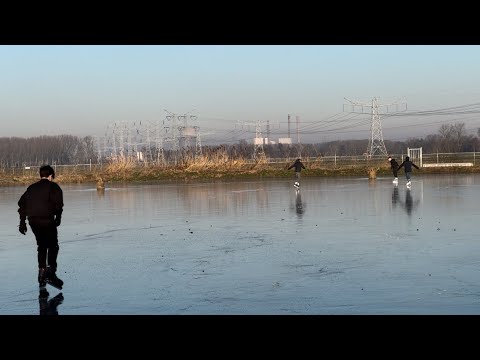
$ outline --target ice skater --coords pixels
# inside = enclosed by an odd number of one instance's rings
[[[398,184],[398,171],[399,165],[397,161],[393,158],[392,157],[388,157],[388,161],[390,162],[392,172],[393,172],[394,179],[393,182],[394,184]]]
[[[58,239],[58,232],[57,228],[61,223],[64,203],[63,202],[63,192],[59,185],[52,180],[56,177],[54,170],[50,165],[46,165],[39,168],[40,180],[29,186],[19,199],[18,204],[18,211],[20,218],[19,230],[21,234],[26,235],[27,229],[26,220],[28,219],[29,224],[32,231],[35,236],[37,245],[38,279],[39,287],[44,288],[47,283],[61,290],[64,282],[56,276],[57,267],[57,259],[59,250]]]
[[[409,187],[411,186],[411,181],[412,167],[414,167],[417,169],[419,169],[419,167],[411,161],[410,160],[409,156],[408,155],[399,167],[398,167],[397,171],[401,169],[403,166],[405,173],[406,179],[407,181],[406,186]]]
[[[297,183],[300,179],[300,175],[302,168],[305,169],[306,169],[304,165],[301,161],[299,157],[287,170],[289,170],[293,168],[295,168],[295,177],[297,181]]]

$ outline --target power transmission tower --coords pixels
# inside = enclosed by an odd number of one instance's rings
[[[250,126],[255,126],[255,135],[254,144],[253,159],[257,160],[262,159],[266,157],[263,146],[264,140],[262,137],[261,127],[262,125],[260,121],[255,121],[257,122],[244,122],[243,125]]]
[[[119,147],[120,157],[123,161],[125,158],[125,150],[124,146],[125,146],[124,142],[125,122],[120,122],[119,133]]]
[[[117,158],[117,154],[116,135],[116,128],[117,126],[115,122],[112,126],[112,131],[111,135],[112,147],[111,145],[112,150],[110,154],[110,158],[116,160]],[[107,147],[105,150],[105,153],[107,153]]]
[[[166,119],[172,123],[172,124],[169,129],[171,134],[171,135],[168,140],[170,140],[172,144],[172,150],[174,158],[174,164],[177,165],[178,155],[177,153],[179,149],[179,144],[177,132],[178,130],[178,124],[177,126],[178,117],[177,115],[168,111],[164,109],[164,111],[170,114],[166,116]]]
[[[151,131],[151,126],[147,126],[146,133],[146,138],[145,157],[146,161],[150,161],[153,162],[153,157],[151,149],[151,137],[150,139]],[[148,123],[147,125],[149,125]]]
[[[198,157],[202,156],[202,148],[201,143],[200,130],[199,126],[194,126],[195,131],[196,145],[196,149],[195,153],[196,157]]]
[[[296,122],[297,138],[297,143],[300,144],[300,140],[299,125],[300,120],[298,114],[296,117]]]
[[[267,146],[270,142],[270,124],[268,119],[267,122],[266,128],[267,132]]]
[[[187,114],[185,114],[177,117],[179,121],[183,120],[183,126],[179,126],[181,144],[180,145],[182,149],[184,155],[190,154],[192,149],[191,141],[195,136],[195,139],[199,131],[193,126],[189,126],[189,121],[187,120],[193,121],[197,120],[198,117],[194,115],[187,116]]]
[[[376,97],[372,99],[371,103],[364,103],[350,100],[346,98],[344,99],[351,103],[352,108],[351,113],[366,114],[365,109],[371,108],[370,114],[372,116],[369,141],[367,148],[367,156],[370,157],[378,153],[380,153],[386,156],[388,155],[385,144],[384,143],[382,129],[380,115],[395,111],[395,112],[404,111],[406,110],[406,103],[401,103],[398,101],[388,104],[378,104],[378,98]],[[405,110],[399,110],[399,106],[402,106],[405,105]],[[383,111],[384,108],[387,111]]]
[[[290,114],[288,114],[288,138],[291,138],[290,123]]]
[[[125,130],[127,133],[127,158],[130,159],[131,159],[132,154],[133,150],[132,152],[133,145],[131,135],[131,130],[130,123],[127,123],[125,129]]]
[[[163,142],[163,131],[165,130],[164,121],[161,125],[159,121],[158,121],[156,125],[157,125],[155,130],[156,138],[156,143],[157,163],[159,165],[164,165],[166,164],[164,151]]]
[[[97,163],[101,163],[102,155],[101,142],[101,138],[97,136],[94,136],[94,143],[97,150]]]
[[[107,131],[105,134],[105,139],[107,140],[105,143],[105,155],[109,154],[109,158],[116,160],[118,158],[117,149],[117,143],[116,139],[118,130],[117,127],[117,123],[113,123],[111,133],[109,133],[109,129],[110,125],[108,126],[107,127]],[[111,143],[111,147],[106,146]],[[109,153],[108,150],[110,147],[111,151]]]

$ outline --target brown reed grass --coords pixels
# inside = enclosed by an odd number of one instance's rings
[[[260,157],[253,163],[251,159],[239,158],[233,158],[223,151],[219,151],[207,155],[192,157],[185,157],[175,165],[170,165],[151,163],[139,163],[134,159],[115,159],[104,165],[102,169],[90,172],[73,168],[72,172],[62,172],[57,174],[55,181],[59,183],[96,183],[99,189],[104,188],[108,182],[123,181],[147,181],[181,179],[235,178],[274,177],[293,177],[293,170],[287,170],[292,162],[287,159],[283,162],[269,164],[266,158]],[[329,176],[367,176],[371,179],[375,179],[378,175],[392,174],[389,165],[379,163],[339,165],[323,164],[321,159],[310,161],[306,159],[304,162],[306,169],[302,171],[302,177]],[[4,173],[0,175],[0,186],[19,185],[27,185],[39,181],[38,174],[32,173],[12,176]],[[435,173],[480,173],[480,165],[469,168],[423,168],[419,171],[426,174]]]

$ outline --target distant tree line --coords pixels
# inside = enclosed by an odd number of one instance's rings
[[[69,135],[60,135],[56,136],[43,136],[27,138],[13,137],[0,137],[0,167],[38,166],[44,164],[56,164],[67,165],[93,163],[109,159],[98,159],[98,150],[95,146],[92,136],[80,137]],[[383,140],[389,154],[405,154],[407,148],[417,148],[422,147],[424,153],[447,153],[480,151],[480,128],[476,135],[467,135],[464,123],[449,124],[441,125],[437,133],[421,138],[410,138],[405,141],[397,141]],[[341,140],[312,144],[271,144],[262,146],[266,156],[270,158],[285,158],[331,156],[357,156],[366,153],[369,142],[368,138],[363,140]],[[202,151],[204,157],[221,153],[226,154],[231,158],[251,158],[255,149],[254,145],[244,140],[234,144],[226,144],[203,146]],[[172,158],[171,151],[166,151],[167,157]]]
[[[405,154],[408,148],[418,148],[422,147],[424,153],[440,153],[471,152],[480,150],[480,128],[477,132],[477,136],[467,134],[464,122],[449,125],[445,124],[440,126],[437,134],[429,135],[423,138],[410,138],[405,141],[398,141],[384,140],[385,145],[389,154]],[[300,156],[308,157],[329,156],[356,156],[361,155],[367,152],[369,142],[368,138],[363,140],[339,140],[321,143],[311,144],[294,144],[290,145],[282,144],[276,144],[264,145],[263,148],[266,156],[272,158],[290,158]],[[220,145],[232,157],[238,156],[249,157],[253,152],[254,146],[243,140],[236,144],[230,145]],[[211,147],[206,151],[216,151],[219,147]]]
[[[82,138],[70,135],[60,135],[56,136],[41,136],[28,138],[12,137],[0,137],[0,167],[7,167],[36,166],[46,164],[72,164],[89,163],[89,161],[96,162],[96,152],[92,136],[87,136]]]

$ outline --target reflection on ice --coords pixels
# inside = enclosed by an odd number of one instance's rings
[[[405,199],[404,201],[400,200],[398,186],[394,185],[393,187],[392,194],[392,207],[394,208],[399,204],[403,207],[408,215],[411,216],[413,211],[417,209],[420,203],[420,199],[418,198],[417,197],[414,201],[412,194],[412,190],[410,187],[406,187],[405,192]]]
[[[38,314],[40,303],[40,312],[68,314],[480,314],[478,254],[480,250],[477,225],[479,221],[478,194],[480,179],[478,175],[436,176],[416,175],[409,190],[401,180],[396,187],[389,178],[302,178],[301,192],[293,189],[290,179],[134,184],[111,184],[101,192],[90,185],[63,185],[65,208],[59,235],[59,270],[65,283],[62,291],[69,301],[49,301],[55,298],[31,296],[34,289],[37,294],[34,239],[31,233],[21,238],[16,227],[18,218],[16,203],[25,186],[3,188],[0,200],[0,269],[1,273],[0,314]]]
[[[64,294],[60,293],[53,297],[49,298],[50,294],[46,288],[39,288],[39,294],[38,298],[40,311],[39,315],[59,315],[57,307],[63,303],[64,299],[63,295]]]
[[[295,200],[295,204],[296,212],[299,217],[303,217],[302,216],[304,212],[304,206],[302,202],[301,194],[299,190],[296,190]]]

